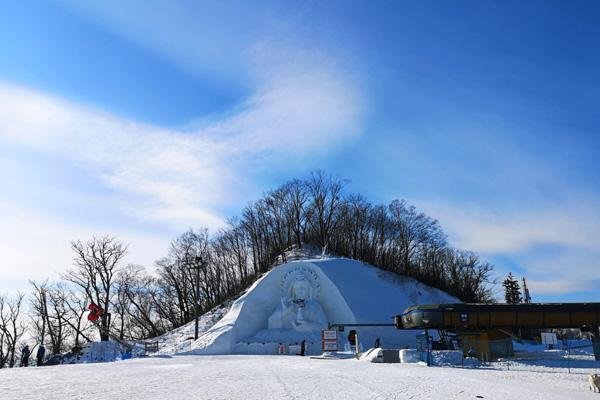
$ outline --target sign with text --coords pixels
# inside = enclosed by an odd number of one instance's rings
[[[337,351],[338,349],[337,341],[323,341],[322,344],[322,350],[325,351]]]
[[[326,341],[330,341],[332,340],[337,341],[337,331],[335,330],[322,330],[322,340]]]
[[[153,352],[158,352],[159,347],[158,345],[158,341],[154,341],[156,342],[145,342],[144,345],[144,349],[146,353]]]
[[[321,330],[322,342],[322,351],[338,351],[338,330]]]

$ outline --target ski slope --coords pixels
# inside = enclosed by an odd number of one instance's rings
[[[588,392],[587,375],[595,370],[589,368],[577,369],[569,375],[565,369],[549,368],[541,365],[532,370],[507,370],[505,363],[494,363],[487,367],[475,369],[420,366],[416,364],[378,364],[351,359],[333,360],[320,360],[296,356],[268,356],[246,355],[208,356],[181,356],[134,359],[110,363],[70,365],[6,369],[0,370],[0,400],[61,400],[65,399],[108,400],[122,399],[171,400],[211,399],[236,400],[295,399],[335,399],[354,400],[377,399],[421,399],[551,400],[598,399],[600,395]]]

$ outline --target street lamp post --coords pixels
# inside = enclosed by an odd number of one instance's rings
[[[197,255],[194,259],[193,265],[189,266],[190,269],[194,269],[196,273],[195,282],[196,286],[195,291],[195,321],[194,340],[198,340],[199,320],[199,308],[200,286],[200,270],[204,264],[203,258]]]

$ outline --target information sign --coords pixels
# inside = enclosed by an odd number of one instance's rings
[[[322,330],[322,339],[325,340],[337,340],[337,333],[339,333],[335,330]]]

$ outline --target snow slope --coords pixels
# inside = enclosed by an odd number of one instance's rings
[[[243,295],[233,303],[228,313],[191,345],[193,354],[218,354],[249,353],[276,354],[278,343],[264,339],[268,319],[279,305],[289,276],[300,269],[309,275],[318,300],[331,324],[374,323],[392,323],[394,315],[398,314],[408,307],[417,304],[446,303],[458,302],[457,299],[441,291],[422,284],[413,279],[402,277],[354,260],[339,258],[292,261],[274,268],[262,277]],[[394,327],[356,328],[363,348],[371,347],[375,339],[379,337],[384,348],[396,348],[414,346],[416,331],[398,331]],[[309,353],[314,354],[320,352],[320,344],[316,338],[307,340]],[[290,333],[288,344],[297,344],[301,339]]]
[[[195,320],[191,322],[153,339],[147,340],[150,342],[157,341],[159,345],[159,350],[158,355],[170,355],[190,350],[195,331]],[[203,315],[199,317],[199,335],[207,331],[223,318],[223,317],[230,309],[232,302],[227,302],[215,308]]]
[[[419,304],[455,303],[460,301],[444,292],[420,283],[414,279],[397,275],[355,260],[337,258],[321,260],[314,263],[334,282],[351,309],[358,323],[393,323],[393,317],[401,313],[408,307]],[[419,332],[410,330],[399,331],[394,328],[369,328],[361,327],[356,329],[363,347],[368,348],[372,347],[375,339],[379,337],[384,348],[415,347],[415,335]],[[341,323],[346,321],[335,321]]]

